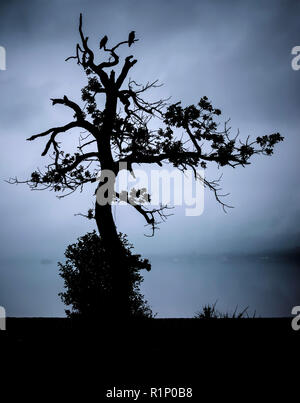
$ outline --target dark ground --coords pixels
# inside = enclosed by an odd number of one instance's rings
[[[258,392],[260,397],[263,389],[268,394],[283,388],[283,378],[290,370],[292,375],[299,372],[293,367],[300,359],[300,333],[291,329],[291,318],[217,319],[204,320],[190,319],[157,319],[121,324],[102,323],[98,328],[75,325],[65,318],[8,318],[6,332],[0,332],[1,351],[5,353],[6,361],[1,360],[1,371],[15,387],[9,389],[11,397],[21,392],[22,399],[27,395],[33,400],[44,401],[44,396],[54,394],[52,401],[59,401],[65,396],[84,396],[83,402],[102,401],[108,388],[139,388],[146,391],[151,387],[192,387],[195,401],[209,401],[217,397],[243,397],[242,393],[249,395],[256,399]],[[150,401],[167,399],[151,399],[143,397],[138,400]],[[41,396],[37,391],[36,385],[42,386]],[[209,399],[202,400],[204,393],[210,395]],[[282,390],[289,394],[293,387]],[[109,401],[125,401],[119,398]],[[294,382],[289,377],[290,387]],[[190,401],[181,397],[179,401]]]

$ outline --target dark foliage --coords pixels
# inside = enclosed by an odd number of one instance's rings
[[[101,238],[94,231],[79,238],[77,243],[68,246],[65,253],[66,263],[58,263],[60,268],[59,272],[64,281],[66,291],[60,294],[63,302],[67,305],[72,305],[72,311],[66,310],[67,316],[72,317],[97,318],[106,317],[110,311],[110,305],[112,301],[112,272],[110,262]],[[142,259],[140,255],[132,253],[132,246],[128,242],[125,235],[119,234],[124,250],[124,256],[129,276],[129,297],[130,313],[132,317],[148,318],[152,318],[152,311],[140,291],[140,286],[143,280],[139,270],[146,269],[148,272],[152,267],[147,259]]]

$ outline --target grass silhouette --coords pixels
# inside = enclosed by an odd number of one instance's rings
[[[238,304],[236,307],[233,313],[231,314],[227,312],[223,313],[216,309],[216,307],[217,301],[213,304],[208,304],[203,306],[201,311],[197,311],[195,314],[194,318],[197,319],[234,319],[249,318],[248,312],[247,312],[249,307],[247,307],[238,313]],[[256,318],[256,311],[254,311],[252,318]]]

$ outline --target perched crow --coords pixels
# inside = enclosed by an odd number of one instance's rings
[[[141,191],[139,190],[137,190],[136,195],[137,198],[139,198],[141,193]]]
[[[135,31],[131,31],[128,38],[128,44],[129,48],[134,42],[135,38]]]
[[[105,47],[108,40],[108,38],[106,35],[101,39],[100,44],[100,49]]]

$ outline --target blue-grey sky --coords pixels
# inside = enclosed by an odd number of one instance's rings
[[[162,316],[192,315],[197,306],[195,290],[193,302],[184,306],[186,297],[182,297],[181,309],[173,305],[176,298],[162,300],[170,288],[172,272],[164,269],[163,259],[176,255],[181,263],[176,271],[177,290],[184,290],[187,296],[194,279],[199,286],[199,303],[234,294],[237,305],[242,299],[248,284],[241,290],[235,280],[242,275],[229,269],[227,279],[232,281],[225,294],[217,275],[212,288],[202,288],[212,272],[196,272],[201,263],[200,255],[262,254],[297,248],[299,244],[300,191],[299,184],[300,71],[291,69],[291,49],[300,44],[300,3],[296,1],[160,1],[84,1],[80,0],[28,1],[14,0],[0,5],[0,45],[7,49],[7,71],[0,71],[1,196],[1,232],[0,305],[4,305],[10,315],[61,315],[64,309],[56,295],[61,286],[55,262],[62,257],[66,246],[95,225],[74,214],[93,206],[93,189],[59,200],[50,192],[30,192],[26,185],[12,186],[3,181],[12,175],[25,180],[36,167],[45,165],[46,161],[40,156],[45,141],[26,142],[26,137],[73,119],[71,113],[62,107],[52,107],[50,98],[66,95],[80,103],[80,89],[85,83],[85,76],[74,61],[64,62],[65,58],[73,54],[78,38],[78,16],[83,13],[84,30],[97,50],[99,41],[106,33],[111,41],[124,40],[132,29],[140,40],[130,49],[138,60],[130,75],[139,82],[158,79],[165,85],[157,90],[157,97],[171,97],[174,102],[181,100],[184,105],[195,103],[205,94],[222,112],[223,119],[230,118],[233,134],[239,129],[242,137],[280,132],[285,138],[271,158],[257,156],[250,167],[220,170],[213,168],[205,173],[211,180],[223,172],[223,190],[230,193],[226,201],[236,207],[225,214],[209,192],[205,193],[205,211],[200,217],[186,217],[179,207],[153,238],[146,238],[143,219],[133,209],[121,207],[114,211],[119,230],[126,233],[138,252],[154,260],[153,273],[146,274],[145,291],[150,302],[154,301],[155,309]],[[292,301],[299,305],[299,287],[291,286],[300,275],[292,269],[282,292],[290,298],[280,297],[284,307],[260,304],[261,311],[267,314],[288,314],[287,308]],[[188,264],[184,257],[195,256],[195,269],[184,271]],[[250,300],[271,292],[267,288],[259,293],[255,287]],[[53,263],[41,264],[42,259],[48,259]]]

